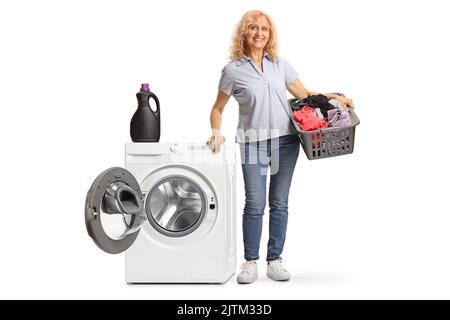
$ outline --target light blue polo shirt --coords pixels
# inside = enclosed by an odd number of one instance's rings
[[[287,101],[286,91],[288,86],[298,77],[297,73],[287,61],[281,58],[277,62],[272,62],[266,53],[263,59],[263,71],[260,70],[252,59],[245,56],[239,60],[230,63],[223,68],[221,78],[219,84],[219,89],[229,96],[233,95],[239,105],[239,121],[237,129],[235,141],[240,143],[245,142],[250,142],[268,139],[290,134],[296,134],[290,123],[290,119],[287,113],[291,114]]]

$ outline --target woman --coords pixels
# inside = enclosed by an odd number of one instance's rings
[[[259,258],[259,250],[262,228],[262,219],[266,203],[266,177],[270,166],[269,205],[269,239],[267,251],[267,276],[277,281],[290,280],[290,273],[281,265],[281,256],[285,240],[288,215],[288,198],[291,181],[299,152],[299,139],[290,123],[286,89],[297,99],[302,99],[314,93],[307,90],[297,78],[297,74],[287,61],[278,57],[275,25],[268,15],[260,11],[250,11],[243,16],[235,31],[231,47],[230,63],[223,68],[217,98],[210,115],[212,134],[208,141],[211,150],[216,153],[225,139],[220,132],[222,111],[232,94],[239,103],[239,121],[236,138],[240,146],[245,192],[245,203],[243,219],[244,257],[246,261],[242,266],[241,272],[237,278],[237,283],[252,283],[257,279],[258,275],[256,262]],[[328,93],[327,99],[336,99],[345,107],[352,104],[352,100]]]

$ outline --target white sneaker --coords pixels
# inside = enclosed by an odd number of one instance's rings
[[[237,278],[237,282],[241,284],[249,284],[254,282],[258,278],[257,263],[256,261],[248,261],[241,265],[241,271]]]
[[[283,267],[281,263],[281,259],[280,259],[268,262],[267,269],[267,277],[277,281],[286,281],[290,279],[290,273]]]

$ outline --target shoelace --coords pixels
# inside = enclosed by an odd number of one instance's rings
[[[251,265],[255,263],[256,262],[246,262],[241,265],[242,272],[244,272],[249,273],[249,269]]]
[[[283,266],[281,263],[283,261],[279,260],[274,260],[276,261],[272,261],[269,263],[272,267],[278,269],[276,270],[280,270],[280,269],[285,272],[287,272],[287,271]]]

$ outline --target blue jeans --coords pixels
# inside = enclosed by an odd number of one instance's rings
[[[299,139],[297,135],[287,135],[273,139],[240,144],[241,158],[245,190],[245,204],[243,218],[244,257],[247,261],[259,259],[259,249],[262,230],[262,224],[266,201],[266,178],[270,166],[269,207],[269,237],[267,253],[267,262],[279,259],[284,247],[288,217],[288,201],[289,191],[293,174],[299,153]]]

